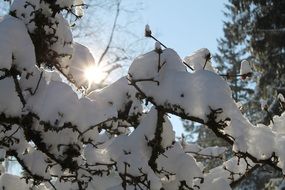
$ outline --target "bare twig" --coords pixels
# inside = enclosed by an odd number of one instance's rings
[[[98,66],[99,65],[107,53],[109,49],[113,39],[114,33],[116,28],[119,15],[120,11],[120,6],[121,0],[118,0],[116,5],[117,9],[116,8],[116,13],[112,28],[108,43],[104,51],[100,57],[98,62]]]
[[[36,91],[37,91],[41,80],[43,75],[43,70],[41,73],[38,81],[35,89],[34,92],[30,93],[33,95],[35,95]]]

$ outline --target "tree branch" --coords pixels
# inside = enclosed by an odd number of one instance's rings
[[[100,65],[101,62],[107,53],[109,49],[112,42],[116,26],[117,26],[117,21],[119,16],[120,10],[120,6],[121,0],[117,0],[116,9],[116,13],[112,28],[111,33],[109,39],[109,40],[105,49],[101,55],[98,61],[98,65]]]

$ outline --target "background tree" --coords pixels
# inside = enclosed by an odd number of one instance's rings
[[[234,25],[240,25],[241,29],[238,33],[245,36],[244,38],[236,41],[247,48],[244,48],[252,55],[251,59],[260,73],[260,76],[256,78],[256,88],[255,97],[251,101],[257,100],[261,97],[267,100],[270,107],[266,114],[262,114],[259,118],[263,123],[269,123],[273,115],[280,114],[280,104],[276,99],[277,94],[279,94],[284,87],[284,52],[285,42],[279,40],[285,37],[283,32],[285,19],[284,15],[285,11],[285,1],[232,1],[233,8],[236,10],[239,16]],[[273,171],[271,175],[264,175],[265,179],[260,181],[268,181],[268,178],[275,176],[276,178],[279,172]],[[257,179],[258,184],[256,188],[259,189],[264,184],[260,184]]]
[[[249,18],[245,16],[242,18],[235,8],[235,7],[230,4],[225,5],[226,10],[224,14],[227,21],[224,21],[224,29],[223,27],[224,36],[218,40],[218,51],[213,57],[217,66],[218,71],[221,73],[226,73],[225,77],[229,84],[233,92],[233,98],[241,104],[239,105],[246,115],[251,118],[252,122],[256,120],[256,113],[260,113],[260,109],[256,110],[256,107],[253,106],[252,99],[254,92],[253,88],[255,85],[253,78],[257,78],[255,75],[245,78],[240,77],[241,63],[243,60],[247,60],[251,61],[249,52],[247,50],[246,46],[239,42],[248,37],[242,31],[244,26]],[[260,108],[260,106],[257,107]]]
[[[284,20],[285,2],[283,1],[267,0],[269,1],[253,1],[252,0],[239,2],[240,1],[233,1],[232,3],[240,15],[246,15],[252,19],[247,19],[247,22],[244,26],[246,27],[242,31],[245,35],[249,36],[242,43],[246,44],[256,62],[257,67],[261,71],[261,75],[257,84],[258,90],[258,95],[269,97],[273,93],[279,88],[284,86],[284,51],[283,51],[285,44],[281,39],[284,37]],[[268,61],[272,61],[269,63]]]
[[[227,19],[224,23],[224,37],[218,40],[218,48],[219,52],[214,56],[215,60],[218,64],[218,70],[223,73],[228,73],[226,76],[233,92],[234,99],[238,102],[240,101],[244,112],[252,122],[261,122],[269,124],[272,119],[273,115],[280,115],[282,112],[282,107],[276,95],[283,92],[284,84],[282,83],[284,75],[280,71],[284,70],[284,50],[284,42],[279,40],[284,37],[283,27],[284,29],[284,1],[238,1],[232,0],[224,7],[226,8],[225,15]],[[280,173],[273,170],[271,173],[265,172],[263,170],[271,170],[267,165],[254,171],[253,175],[236,188],[242,188],[259,189],[264,188],[265,184],[270,178],[280,176]],[[235,76],[239,73],[240,65],[242,59],[246,59],[250,61],[257,71],[260,72],[259,75],[253,75],[251,82],[249,83],[237,77],[228,77],[231,75]],[[213,135],[202,128],[197,128],[194,132],[198,134],[197,142],[205,142],[200,145],[202,146],[218,140],[213,141]],[[261,97],[268,100],[265,111],[261,112],[260,102]],[[255,92],[253,91],[253,87],[256,87]],[[275,60],[273,65],[271,60]]]
[[[114,1],[110,0],[106,1],[100,0],[94,1],[84,1],[88,7],[85,13],[87,16],[83,18],[81,22],[76,22],[73,28],[74,34],[74,38],[80,42],[97,50],[92,52],[96,56],[98,60],[96,60],[100,65],[109,64],[120,64],[126,70],[134,56],[140,53],[146,48],[146,43],[142,41],[142,37],[133,32],[132,30],[137,27],[137,24],[140,19],[140,12],[143,8],[143,4],[142,1],[117,0]],[[93,19],[95,18],[101,18],[99,19]]]
[[[269,100],[268,103],[274,105],[274,99],[272,94],[276,95],[284,89],[284,51],[285,43],[281,40],[284,36],[284,23],[285,1],[261,1],[263,2],[252,1],[236,2],[233,3],[240,14],[247,14],[253,19],[248,19],[243,32],[248,36],[248,40],[244,42],[247,46],[254,59],[253,60],[261,74],[259,78],[257,78],[257,84],[256,97],[262,97]],[[280,114],[280,112],[276,109],[272,108],[270,112],[272,112],[271,115]],[[270,118],[268,114],[264,118],[262,122],[269,123]]]

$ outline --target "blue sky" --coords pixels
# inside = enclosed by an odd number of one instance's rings
[[[217,49],[217,44],[216,39],[222,36],[223,19],[225,20],[223,13],[225,0],[175,0],[145,0],[145,9],[143,12],[143,20],[150,25],[153,32],[158,38],[170,47],[176,50],[181,57],[183,57],[200,48],[205,47],[209,49],[213,53],[215,53]]]
[[[145,8],[142,12],[143,16],[143,24],[149,24],[153,34],[157,37],[168,47],[175,49],[182,58],[196,50],[204,47],[209,49],[212,54],[217,53],[217,39],[223,36],[223,21],[225,18],[222,11],[224,10],[224,4],[228,1],[222,0],[171,0],[145,0]],[[177,136],[180,136],[183,131],[183,127],[179,118],[172,116],[171,120],[174,125]]]

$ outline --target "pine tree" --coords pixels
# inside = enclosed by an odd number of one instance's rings
[[[251,121],[261,121],[267,124],[269,123],[273,114],[280,114],[280,102],[272,96],[277,92],[281,92],[284,87],[284,49],[285,45],[284,38],[285,31],[284,29],[285,19],[284,15],[285,9],[285,1],[255,1],[249,0],[244,1],[230,0],[226,7],[225,15],[228,19],[224,24],[224,37],[218,40],[218,48],[219,52],[214,56],[215,60],[218,64],[218,69],[221,73],[225,72],[233,92],[233,97],[236,101],[240,101],[244,103],[245,111]],[[273,177],[276,177],[281,174],[273,170],[271,175],[262,171],[271,169],[267,166],[263,166],[255,171],[248,180],[243,181],[235,188],[249,187],[255,189],[259,189],[264,187],[266,181]],[[247,81],[240,80],[239,78],[229,76],[236,76],[239,71],[239,66],[242,59],[246,59],[255,64],[255,68],[262,74],[253,77],[254,83],[252,81],[249,86]],[[215,141],[211,137],[214,135],[203,128],[196,128],[195,131],[198,135],[197,142],[202,145],[206,145]],[[266,99],[270,99],[269,103],[273,102],[269,109],[266,109],[266,115],[260,113],[260,97]],[[257,89],[255,93],[250,86],[252,86],[256,84]],[[264,174],[262,178],[256,176],[261,173]]]
[[[268,100],[268,104],[271,104],[270,109],[266,108],[266,115],[261,116],[260,121],[267,124],[272,120],[272,116],[276,114],[280,114],[279,108],[281,104],[274,97],[284,88],[285,82],[285,67],[284,62],[285,54],[284,50],[285,46],[285,41],[283,40],[285,36],[285,0],[266,0],[258,1],[250,0],[240,1],[235,0],[231,1],[233,8],[239,16],[234,25],[237,27],[243,27],[237,34],[243,36],[241,39],[233,38],[237,44],[241,44],[247,52],[251,55],[251,59],[256,66],[256,68],[260,74],[256,79],[256,88],[255,97],[251,100],[257,109],[258,106],[253,102],[257,102],[261,97]],[[262,168],[252,175],[250,180],[243,182],[243,184],[249,185],[254,182],[257,189],[265,185],[264,184],[259,181],[269,181],[269,177],[278,177],[279,173],[273,170],[271,174],[262,172]],[[256,174],[264,173],[263,179],[256,177]]]
[[[248,61],[253,62],[252,57],[248,51],[248,47],[242,42],[247,38],[247,34],[243,32],[245,26],[247,25],[250,18],[248,14],[240,14],[236,8],[232,3],[225,5],[226,10],[224,14],[227,19],[224,23],[224,36],[218,40],[218,53],[214,55],[214,59],[218,65],[218,70],[222,73],[227,73],[227,80],[230,85],[233,92],[233,97],[237,102],[241,102],[241,107],[245,113],[252,121],[256,121],[261,116],[256,113],[260,113],[260,109],[259,102],[253,102],[252,98],[254,94],[255,77],[254,75],[248,80],[243,80],[238,76],[239,74],[241,62],[243,59]]]
[[[248,51],[252,56],[258,70],[261,74],[257,81],[257,88],[256,97],[270,98],[272,102],[272,94],[276,94],[276,90],[280,88],[284,88],[285,82],[285,67],[284,62],[285,54],[284,50],[285,46],[285,41],[283,40],[285,36],[285,0],[268,0],[256,1],[252,0],[238,1],[235,0],[231,2],[239,15],[244,15],[248,18],[243,26],[243,30],[239,31],[247,38],[239,41],[246,46]],[[237,26],[239,24],[239,20],[236,23]]]
[[[227,10],[223,13],[229,21],[224,22],[224,29],[223,27],[224,34],[223,38],[218,39],[218,53],[213,56],[214,59],[217,64],[217,68],[220,74],[222,74],[229,84],[232,90],[233,94],[232,93],[233,99],[237,102],[241,102],[245,105],[248,105],[248,101],[249,97],[253,94],[253,90],[248,87],[248,80],[243,80],[238,76],[240,73],[240,66],[242,58],[246,56],[244,49],[238,46],[238,40],[243,38],[238,32],[242,28],[234,23],[238,16],[236,11],[232,5],[228,4],[229,5],[225,5]],[[197,138],[196,143],[204,147],[217,145],[222,146],[228,147],[230,145],[221,139],[216,138],[213,132],[201,125],[194,124],[194,122],[190,123],[184,120],[183,125],[186,131],[190,133],[188,137],[194,136]],[[218,159],[207,160],[207,163],[203,163],[207,165],[207,169],[210,169],[221,163],[224,160]],[[225,157],[230,157],[232,154],[231,150],[229,149]],[[250,110],[249,108],[244,110]]]

